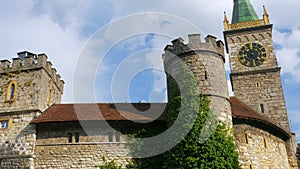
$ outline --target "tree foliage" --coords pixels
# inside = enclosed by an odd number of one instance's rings
[[[145,169],[159,168],[172,169],[219,169],[236,169],[240,168],[238,162],[238,154],[236,150],[232,133],[223,123],[219,122],[216,125],[213,131],[206,141],[200,142],[200,137],[203,133],[204,124],[208,118],[216,118],[209,107],[210,102],[208,98],[197,94],[197,86],[193,74],[189,71],[183,71],[174,77],[168,76],[168,92],[169,94],[167,110],[167,125],[168,127],[172,126],[175,120],[179,118],[183,118],[182,122],[183,130],[186,128],[190,129],[188,134],[183,138],[181,142],[170,150],[162,154],[156,156],[143,159],[138,159],[136,162],[136,168]],[[193,117],[197,120],[192,124],[189,123]],[[198,111],[195,113],[191,113],[194,111]]]
[[[128,168],[147,169],[155,169],[159,168],[172,169],[236,169],[240,168],[238,162],[238,154],[235,148],[234,140],[231,131],[223,123],[219,122],[216,124],[215,128],[209,128],[215,124],[207,126],[205,122],[209,118],[216,118],[211,111],[209,107],[210,102],[208,98],[197,94],[197,86],[192,74],[187,71],[176,75],[176,77],[172,77],[168,76],[168,89],[169,95],[167,109],[167,120],[166,118],[167,127],[171,127],[177,119],[182,119],[180,123],[182,127],[173,132],[180,134],[184,130],[189,129],[188,135],[182,137],[181,142],[167,152],[156,156],[145,158],[136,159],[133,161],[134,165],[131,164]],[[143,131],[135,135],[135,137],[148,137],[154,135],[150,128],[145,128]],[[200,142],[200,136],[202,135],[205,127],[207,131],[214,130],[207,137],[206,141]],[[144,146],[136,142],[131,149],[133,151],[137,151],[139,146]],[[194,119],[194,123],[190,123]]]

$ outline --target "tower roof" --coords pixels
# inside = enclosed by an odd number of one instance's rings
[[[234,0],[234,6],[232,20],[232,24],[233,24],[241,22],[245,22],[255,20],[259,20],[259,19],[250,1],[251,0]]]

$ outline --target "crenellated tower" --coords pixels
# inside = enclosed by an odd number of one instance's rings
[[[179,38],[172,41],[172,45],[165,46],[165,54],[163,55],[164,63],[165,70],[173,73],[177,71],[180,65],[177,65],[178,59],[183,61],[192,72],[197,82],[198,88],[198,92],[209,97],[211,101],[211,108],[215,114],[221,121],[225,122],[227,126],[232,127],[232,120],[230,104],[226,78],[226,73],[224,67],[225,60],[224,55],[224,45],[222,41],[217,41],[215,37],[209,35],[205,38],[205,42],[201,42],[200,34],[193,34],[189,36],[189,43],[185,44],[182,38]],[[172,97],[172,93],[168,93],[168,97]],[[167,78],[167,84],[169,81]]]
[[[29,124],[31,120],[39,115],[52,104],[61,102],[61,96],[63,92],[64,83],[61,79],[60,76],[52,66],[51,62],[47,60],[47,56],[44,54],[37,55],[26,51],[18,53],[18,57],[14,58],[12,62],[5,60],[0,60],[0,139],[0,168],[16,166],[17,167],[21,166],[27,168],[34,168],[33,160],[34,158],[34,148],[36,136],[36,130],[34,126]]]

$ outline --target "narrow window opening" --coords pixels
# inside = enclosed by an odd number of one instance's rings
[[[261,86],[261,85],[258,81],[256,84],[256,88],[260,88]]]
[[[264,143],[264,147],[267,148],[267,143],[265,138],[263,139]]]
[[[264,113],[265,111],[264,104],[260,104],[260,112]]]
[[[249,169],[253,169],[253,167],[251,163],[249,166]]]
[[[79,133],[75,133],[75,143],[79,143]]]
[[[116,138],[116,142],[120,142],[120,134],[118,133],[117,132],[115,136]]]
[[[67,134],[68,138],[68,143],[72,143],[72,133],[69,133]]]
[[[208,78],[207,71],[205,71],[205,80],[209,79]]]
[[[14,101],[16,96],[16,92],[17,86],[15,81],[13,81],[9,83],[7,90],[6,97],[6,101]]]
[[[53,97],[52,99],[53,96],[52,95],[53,90],[52,89],[52,85],[53,83],[51,79],[49,81],[49,90],[48,103],[47,104],[48,106],[51,105]]]
[[[113,135],[114,134],[110,133],[109,132],[108,137],[109,142],[113,142]]]
[[[247,133],[244,134],[245,142],[247,144],[249,144],[248,135]]]
[[[12,84],[10,90],[10,100],[13,100],[14,98],[15,88],[15,84]]]

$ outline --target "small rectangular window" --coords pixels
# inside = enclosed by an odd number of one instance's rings
[[[72,133],[69,133],[67,134],[68,138],[68,143],[72,143],[72,135],[73,137]]]
[[[267,142],[265,138],[263,139],[264,143],[264,147],[267,148]]]
[[[3,120],[5,121],[0,121],[0,129],[4,129],[8,128],[8,125],[9,121],[7,120]]]
[[[249,169],[253,169],[253,167],[251,163],[249,166]]]
[[[115,136],[116,138],[116,142],[120,142],[120,134],[118,133],[117,132]]]
[[[265,112],[264,108],[264,104],[260,104],[260,110],[263,114]]]
[[[75,133],[75,143],[79,143],[79,133]]]
[[[109,142],[113,142],[113,135],[114,134],[110,133],[108,135],[108,140]]]

